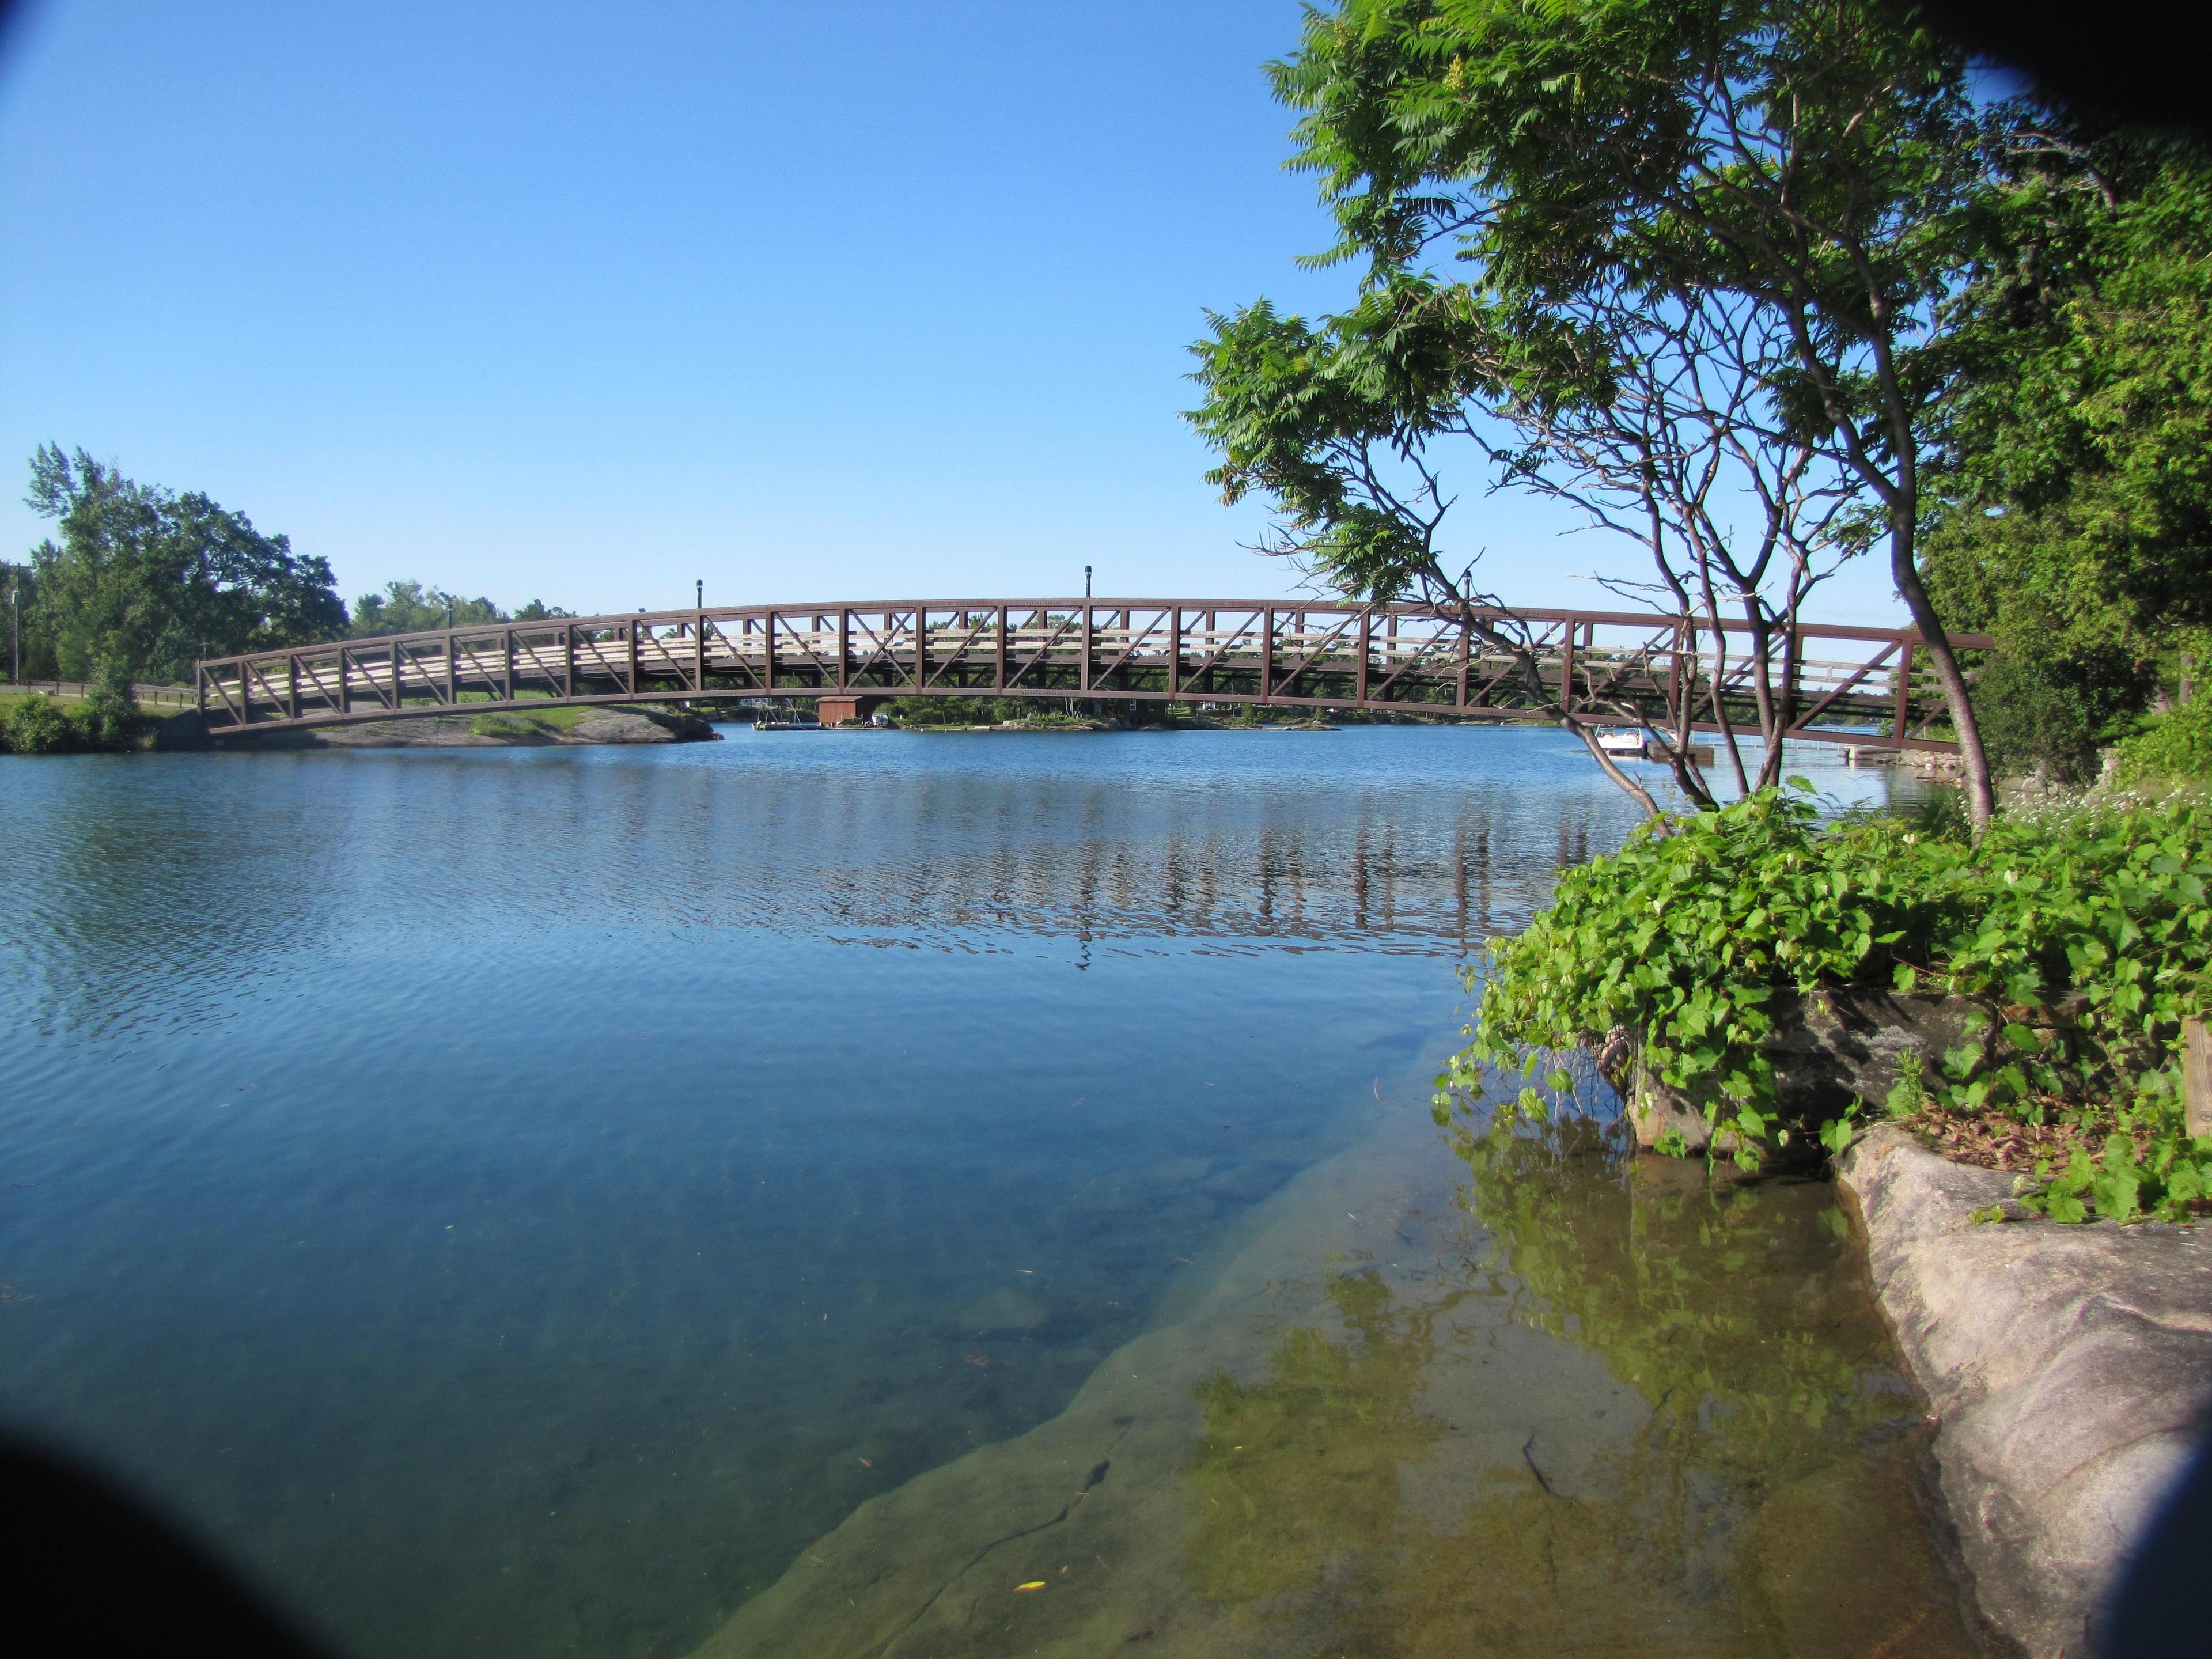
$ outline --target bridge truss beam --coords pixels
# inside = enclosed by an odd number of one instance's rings
[[[556,706],[836,695],[1073,698],[1367,709],[1448,716],[1547,720],[1512,659],[1419,607],[1253,600],[1051,599],[714,608],[513,623],[344,641],[204,660],[195,672],[198,704],[212,733]],[[1759,731],[1749,659],[1664,614],[1549,610],[1522,613],[1547,696],[1609,724],[1623,704],[1656,723],[1686,684],[1708,715],[1715,700],[1738,732]],[[1811,624],[1796,630],[1794,685],[1771,688],[1791,714],[1790,738],[1893,750],[1954,750],[1955,744],[1929,732],[1946,714],[1913,631]],[[1960,648],[1987,648],[1981,635],[1956,635]]]

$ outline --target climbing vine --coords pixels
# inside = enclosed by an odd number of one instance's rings
[[[1744,1160],[1793,1133],[1818,1133],[1833,1150],[1847,1138],[1844,1127],[1783,1122],[1765,1048],[1780,994],[1867,985],[1972,998],[1966,1041],[1904,1080],[1884,1105],[1899,1117],[1991,1119],[2067,1128],[2063,1157],[2041,1159],[2023,1184],[2023,1198],[2059,1219],[2180,1215],[2212,1196],[2212,1144],[2186,1135],[2180,1091],[2180,1022],[2204,1009],[2212,958],[2212,817],[2188,802],[2118,802],[2000,817],[1978,845],[1941,829],[1892,817],[1824,823],[1807,784],[1798,780],[1724,809],[1640,828],[1620,851],[1568,873],[1547,910],[1468,972],[1483,998],[1471,1041],[1437,1082],[1440,1120],[1504,1075],[1523,1084],[1511,1109],[1540,1116],[1546,1097],[1534,1085],[1549,1053],[1632,1038],[1656,1079],[1703,1106],[1710,1124],[1735,1132]]]

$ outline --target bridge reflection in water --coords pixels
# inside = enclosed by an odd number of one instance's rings
[[[994,952],[1051,938],[1109,952],[1182,940],[1213,951],[1349,946],[1364,951],[1455,955],[1526,921],[1560,869],[1616,841],[1634,814],[1564,736],[1541,731],[1444,732],[1374,729],[1340,734],[1229,734],[1109,739],[948,734],[901,740],[854,738],[868,750],[864,765],[841,738],[810,743],[737,732],[732,743],[666,753],[645,788],[630,766],[547,768],[557,750],[514,752],[515,765],[469,768],[469,814],[441,801],[442,767],[403,762],[412,809],[445,815],[465,837],[527,823],[542,888],[589,892],[606,872],[569,862],[571,846],[656,846],[660,865],[637,876],[647,902],[688,925],[750,928],[897,947]],[[1556,796],[1534,812],[1520,795],[1538,787]],[[1854,788],[1867,775],[1833,767],[1838,785]],[[748,848],[777,848],[771,860],[731,856]]]
[[[880,827],[853,851],[877,851],[879,861],[866,868],[836,862],[841,836],[828,830],[814,870],[732,872],[708,915],[729,904],[754,925],[788,925],[942,944],[983,934],[1043,936],[1097,942],[1165,937],[1249,944],[1329,944],[1357,940],[1364,949],[1418,953],[1478,945],[1502,927],[1524,921],[1549,884],[1550,871],[1528,865],[1524,851],[1493,857],[1491,813],[1469,806],[1416,837],[1388,823],[1360,826],[1342,841],[1337,823],[1270,823],[1211,834],[1172,833],[1137,850],[1115,837],[1051,845],[1024,826],[999,847],[939,847],[908,866],[880,863]],[[1562,819],[1555,869],[1587,857],[1591,825]]]
[[[1547,718],[1516,659],[1419,607],[1282,601],[1071,599],[932,601],[705,609],[516,623],[337,642],[202,661],[195,672],[199,705],[214,732],[431,714],[450,710],[750,696],[1067,696],[1376,709],[1533,720]],[[1543,610],[1522,612],[1545,696],[1611,719],[1624,706],[1654,720],[1689,686],[1707,713],[1716,699],[1738,729],[1759,729],[1750,663],[1702,628],[1692,640],[1675,617],[1654,613]],[[1914,632],[1821,624],[1798,629],[1786,684],[1771,688],[1791,712],[1789,733],[1800,738],[1894,749],[1951,749],[1929,732],[1944,708]],[[1959,635],[1960,647],[1985,647],[1981,635]]]

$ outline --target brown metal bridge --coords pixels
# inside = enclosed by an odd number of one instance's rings
[[[1516,658],[1420,606],[1217,599],[1021,599],[708,608],[499,623],[299,647],[199,662],[198,703],[213,734],[446,714],[595,704],[799,698],[848,701],[852,712],[894,696],[1082,698],[1358,709],[1491,719],[1548,719]],[[1759,731],[1746,657],[1663,613],[1542,610],[1496,614],[1525,630],[1546,695],[1610,723],[1626,704],[1656,721],[1689,685],[1708,714],[1715,696],[1738,731]],[[1796,629],[1790,685],[1776,685],[1791,738],[1888,749],[1951,750],[1955,744],[1929,732],[1946,715],[1914,631],[1808,624]],[[1980,635],[1956,635],[1960,648],[1987,647]]]

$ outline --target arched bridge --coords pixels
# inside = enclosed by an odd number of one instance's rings
[[[206,660],[197,665],[198,702],[212,734],[505,708],[762,697],[849,700],[852,712],[891,696],[1027,696],[1188,702],[1544,720],[1516,659],[1419,606],[1215,599],[1056,599],[923,601],[711,608],[511,623],[348,641]],[[1738,729],[1759,729],[1741,647],[1717,653],[1709,626],[1691,637],[1675,617],[1657,613],[1546,611],[1510,613],[1527,629],[1547,694],[1609,721],[1624,702],[1657,718],[1688,683],[1708,713],[1713,684]],[[1809,624],[1796,629],[1790,686],[1778,686],[1792,737],[1881,748],[1951,750],[1953,743],[1927,734],[1945,711],[1911,631]],[[1980,636],[1960,635],[1957,646],[1987,647]]]

